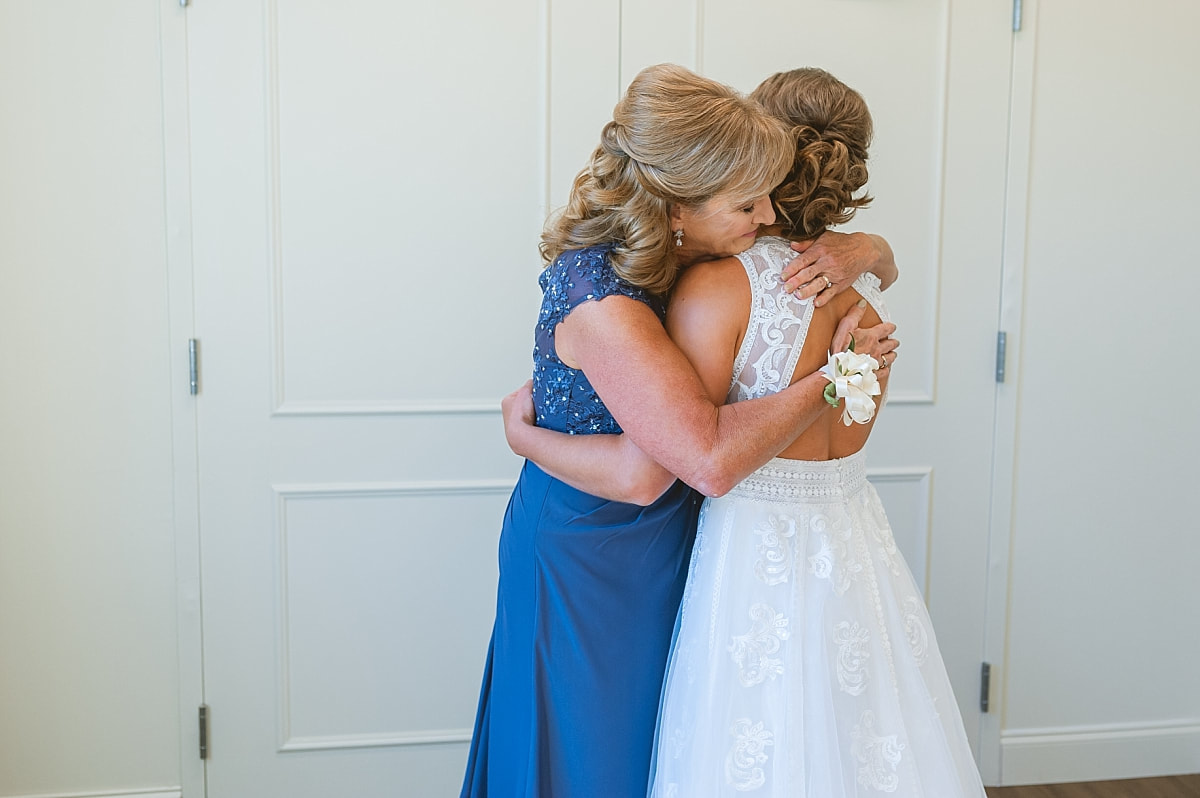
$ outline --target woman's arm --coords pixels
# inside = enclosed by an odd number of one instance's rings
[[[571,435],[536,427],[530,382],[503,399],[502,407],[506,438],[513,452],[533,461],[546,472],[577,489],[611,500],[644,505],[650,504],[674,483],[676,476],[647,455],[626,435]],[[864,301],[849,311],[840,322],[832,344],[835,352],[847,349],[852,335],[858,351],[891,352],[893,361],[898,342],[889,336],[894,329],[892,325],[879,325],[864,329],[858,328],[866,308]],[[710,377],[708,392],[714,404],[722,397],[731,370],[727,363],[719,379]],[[682,327],[684,320],[681,307],[677,302],[673,312],[675,326]],[[690,323],[709,329],[702,316],[698,313]]]
[[[572,435],[535,427],[535,409],[532,398],[532,381],[527,381],[522,387],[505,397],[501,404],[507,442],[515,453],[532,461],[552,476],[578,489],[602,498],[645,506],[654,502],[675,482],[676,477],[639,449],[628,436],[621,434]]]
[[[558,355],[569,365],[582,369],[620,426],[640,451],[707,495],[722,495],[785,447],[829,407],[822,398],[826,379],[818,373],[806,376],[778,394],[725,406],[714,375],[706,388],[683,352],[673,343],[653,312],[639,301],[617,296],[580,305],[556,328]],[[720,350],[727,359],[724,380],[729,379],[732,354],[745,324],[719,323],[715,313],[696,326],[708,336],[695,346],[705,351]],[[881,325],[856,340],[856,350],[878,356],[895,348],[892,325]]]
[[[861,274],[869,271],[879,277],[884,291],[898,279],[898,270],[891,247],[883,237],[874,234],[827,231],[816,239],[793,243],[792,247],[800,254],[783,269],[782,277],[785,281],[785,288],[800,298],[816,297],[817,307],[823,305],[844,289],[850,287]],[[833,284],[828,286],[826,278]]]

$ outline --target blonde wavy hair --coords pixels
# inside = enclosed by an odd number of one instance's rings
[[[548,264],[566,250],[613,242],[612,265],[619,277],[654,294],[667,294],[680,268],[673,252],[669,214],[673,203],[696,209],[716,195],[730,195],[736,204],[766,195],[781,181],[791,165],[795,146],[785,124],[733,89],[670,63],[645,68],[635,77],[601,133],[601,140],[584,169],[575,178],[567,206],[547,223],[539,250]]]
[[[873,133],[873,121],[863,97],[826,71],[815,68],[803,68],[775,74],[764,82],[750,95],[769,112],[791,125],[796,141],[793,166],[787,176],[772,193],[772,199],[783,222],[785,234],[801,240],[816,237],[829,227],[849,221],[858,209],[873,201],[869,194],[854,196],[868,181],[867,156]]]

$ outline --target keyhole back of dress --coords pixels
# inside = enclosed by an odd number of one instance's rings
[[[847,427],[842,420],[842,408],[828,407],[816,421],[778,456],[786,459],[823,460],[846,457],[862,449],[866,443],[878,415],[866,424],[853,423]],[[848,289],[837,296],[834,301],[814,311],[808,334],[791,378],[792,382],[819,369],[827,362],[830,343],[841,317],[862,297],[855,289]],[[881,319],[875,309],[869,305],[860,326],[866,328],[880,323]],[[888,377],[886,373],[880,383],[882,391],[886,391]],[[883,394],[876,398],[877,409]]]
[[[864,296],[856,289],[847,289],[824,307],[818,308],[798,302],[784,293],[778,275],[782,267],[794,255],[784,239],[760,239],[754,248],[738,256],[751,283],[752,298],[747,330],[735,366],[727,401],[741,401],[775,392],[820,369],[827,361],[831,340],[842,317]],[[800,460],[827,460],[849,456],[864,447],[874,423],[844,425],[841,408],[826,407],[819,418],[778,456]],[[871,294],[861,327],[874,326],[882,321],[878,308],[886,312],[872,277],[861,278],[856,285]],[[880,383],[886,395],[887,376]]]

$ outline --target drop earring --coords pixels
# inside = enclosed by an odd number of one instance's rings
[[[674,232],[675,246],[678,247],[682,246],[684,233],[682,229],[679,229]]]

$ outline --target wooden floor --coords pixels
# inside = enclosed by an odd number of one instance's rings
[[[987,792],[989,798],[1200,798],[1200,774],[1194,775],[1100,782],[1010,787],[988,787]]]

